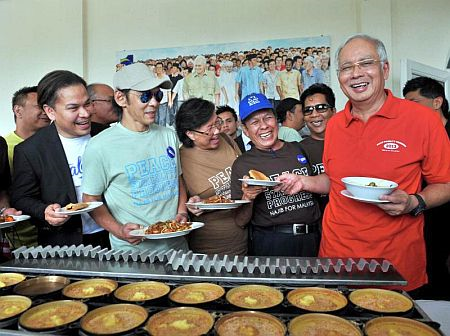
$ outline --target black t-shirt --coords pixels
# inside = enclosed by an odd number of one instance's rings
[[[172,91],[173,89],[179,80],[184,79],[182,78],[184,77],[179,74],[175,76],[170,75],[169,78],[172,83]]]
[[[231,185],[232,199],[241,199],[242,195],[241,185],[242,183],[239,179],[248,174],[250,169],[255,169],[262,172],[272,180],[284,173],[292,173],[309,176],[312,175],[312,168],[309,163],[309,160],[297,142],[290,143],[285,142],[282,148],[276,151],[266,151],[260,150],[254,147],[237,158],[232,167],[232,178]],[[306,192],[300,192],[294,195],[288,195],[281,192],[276,192],[271,188],[267,188],[264,192],[258,195],[254,202],[253,213],[251,224],[258,226],[269,226],[286,224],[303,223],[310,224],[319,220],[321,215],[316,197],[312,193]]]
[[[306,155],[309,157],[311,164],[313,168],[313,175],[318,175],[324,173],[323,158],[324,145],[324,141],[322,140],[313,139],[312,137],[305,137],[300,143],[301,148],[305,151]],[[326,204],[328,203],[329,199],[327,194],[323,195],[317,195],[321,211],[323,214]]]
[[[10,169],[9,165],[8,156],[8,149],[6,141],[3,137],[0,137],[0,191],[6,191],[10,187],[11,181]]]

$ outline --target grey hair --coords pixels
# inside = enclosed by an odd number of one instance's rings
[[[341,44],[338,48],[335,55],[335,61],[338,68],[339,66],[339,56],[342,49],[351,41],[355,39],[362,39],[367,41],[373,43],[377,51],[377,53],[379,57],[382,64],[387,62],[388,60],[386,49],[382,41],[378,39],[365,34],[356,34],[347,38],[344,43]]]

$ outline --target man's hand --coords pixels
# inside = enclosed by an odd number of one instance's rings
[[[380,196],[380,199],[389,201],[391,203],[381,203],[376,205],[388,214],[388,215],[392,216],[396,216],[409,213],[413,209],[418,205],[411,199],[415,197],[410,195],[403,190],[396,189],[392,193],[388,195],[384,195]]]
[[[115,232],[114,235],[118,238],[122,240],[128,241],[130,244],[137,245],[141,243],[144,239],[141,237],[132,236],[130,235],[130,231],[135,230],[142,229],[142,226],[138,224],[132,223],[127,223],[119,226],[119,231]]]
[[[55,226],[60,226],[64,224],[69,218],[69,216],[64,214],[61,214],[57,212],[61,207],[62,206],[56,203],[54,204],[50,204],[50,205],[46,207],[45,212],[44,210],[45,219],[50,225]]]
[[[22,211],[17,210],[14,208],[6,208],[2,213],[2,214],[7,215],[19,216],[22,215]]]
[[[280,191],[284,193],[292,195],[304,190],[304,183],[302,179],[302,175],[292,174],[283,174],[276,178],[277,182],[278,181],[282,183],[274,187],[275,192],[276,191]]]
[[[242,182],[242,187],[241,189],[243,193],[242,200],[248,200],[252,201],[262,192],[267,188],[263,186],[251,186],[244,182]],[[244,174],[243,179],[250,179],[250,177]]]
[[[189,212],[190,212],[194,215],[197,216],[201,215],[204,211],[200,209],[196,206],[187,204],[187,208]],[[190,197],[187,203],[197,203],[202,202],[202,199],[197,195]]]

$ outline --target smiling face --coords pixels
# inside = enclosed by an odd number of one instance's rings
[[[304,116],[305,122],[310,131],[312,139],[323,140],[324,138],[326,129],[329,119],[333,116],[335,112],[335,108],[329,108],[326,112],[320,113],[315,110],[310,115]],[[320,93],[316,93],[306,98],[304,104],[305,108],[319,104],[328,104],[325,95]]]
[[[154,96],[146,103],[141,103],[140,98],[142,92],[130,90],[127,98],[123,92],[117,91],[115,93],[116,102],[123,108],[122,125],[132,131],[141,132],[148,130],[151,124],[155,123],[156,114],[158,110],[159,103]],[[160,88],[156,88],[150,91],[155,94]]]
[[[338,68],[342,69],[346,67],[351,67],[350,71],[339,71],[338,79],[343,92],[349,99],[353,105],[358,104],[368,104],[371,106],[377,106],[381,107],[385,99],[384,86],[389,74],[389,66],[388,62],[380,63],[380,58],[375,47],[374,43],[360,38],[356,38],[347,43],[340,51],[338,63]],[[366,61],[364,60],[375,60],[376,62],[369,66],[362,67],[354,64],[356,62]]]
[[[187,135],[193,142],[195,147],[205,150],[213,150],[218,148],[220,143],[219,136],[220,131],[221,131],[220,127],[217,127],[220,120],[214,112],[208,122],[202,125],[193,131],[187,131]]]
[[[264,150],[276,150],[282,147],[282,142],[278,138],[278,124],[275,116],[273,111],[269,109],[265,109],[253,113],[244,121],[243,126],[243,130],[246,136],[252,140],[253,144],[257,149]]]
[[[47,115],[39,106],[37,100],[37,92],[32,92],[27,94],[25,99],[22,105],[18,105],[14,106],[14,111],[17,118],[16,122],[19,128],[30,130],[29,131],[34,133],[39,129],[50,124],[50,120]]]
[[[75,138],[89,134],[90,130],[90,121],[92,110],[92,108],[86,88],[82,85],[75,85],[66,87],[59,90],[57,96],[54,106],[44,105],[44,110],[50,119],[54,121],[59,134],[67,138]]]

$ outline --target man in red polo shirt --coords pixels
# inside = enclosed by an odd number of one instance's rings
[[[322,241],[319,254],[323,257],[349,257],[382,258],[389,260],[409,283],[403,289],[409,291],[417,289],[427,283],[425,248],[423,233],[424,218],[422,212],[429,208],[435,207],[450,200],[450,143],[443,126],[437,115],[427,108],[395,97],[384,87],[390,68],[383,42],[366,35],[356,35],[349,38],[337,51],[338,77],[341,88],[349,100],[344,109],[330,120],[326,131],[323,161],[326,173],[314,177],[283,175],[278,178],[283,183],[278,189],[288,193],[294,193],[303,190],[319,193],[329,192],[330,201],[324,213]],[[363,203],[343,196],[340,192],[345,188],[340,179],[346,176],[366,176],[387,179],[397,182],[399,186],[391,195],[380,197],[390,203]],[[428,183],[422,190],[422,179]]]

